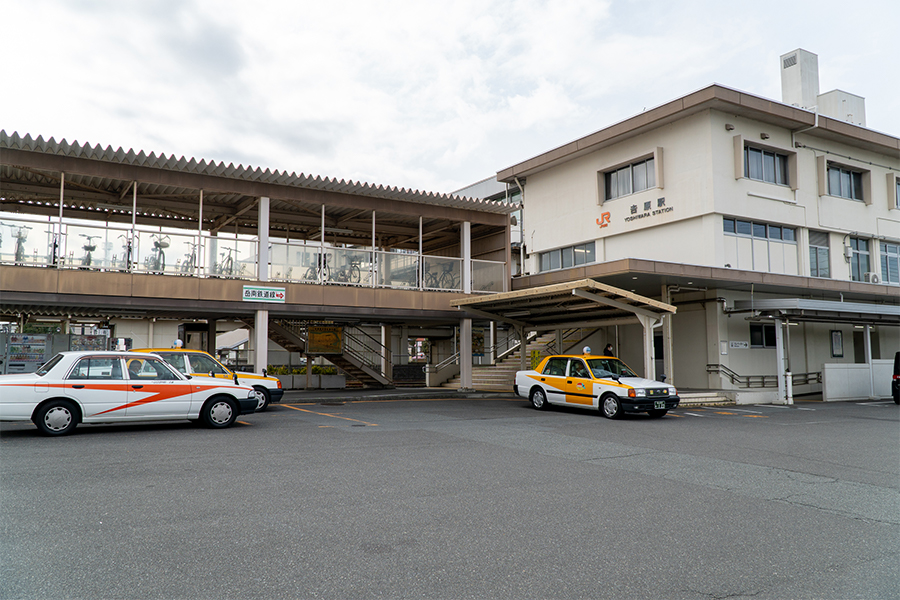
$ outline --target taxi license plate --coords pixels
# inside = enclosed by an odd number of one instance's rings
[[[654,408],[657,409],[665,409],[666,405],[665,401],[654,401]]]

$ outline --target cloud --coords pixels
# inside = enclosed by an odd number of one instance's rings
[[[878,62],[885,41],[893,39],[889,20],[872,20],[879,3],[848,17],[830,17],[826,6],[812,14],[805,7],[761,0],[755,5],[725,5],[715,1],[467,0],[441,4],[396,0],[375,3],[344,0],[247,2],[236,0],[81,1],[35,0],[27,3],[0,0],[5,20],[5,86],[15,91],[0,96],[0,125],[7,130],[292,171],[437,191],[454,190],[512,164],[714,82],[779,99],[778,55],[801,45],[819,54],[823,88],[840,87],[866,96],[870,127],[900,132],[898,99]],[[834,39],[844,39],[841,52],[834,50]]]

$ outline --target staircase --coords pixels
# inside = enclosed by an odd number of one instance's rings
[[[473,388],[480,391],[512,392],[515,379],[516,372],[520,370],[520,355],[517,347],[493,365],[473,365],[472,382]],[[532,351],[538,351],[542,357],[547,355],[547,345],[555,345],[556,337],[555,331],[531,339],[526,345],[526,368],[530,368],[530,358]],[[461,377],[457,375],[443,384],[442,388],[461,389]]]
[[[321,356],[367,388],[390,388],[394,387],[391,381],[382,375],[378,361],[381,353],[379,348],[375,347],[377,341],[367,340],[365,334],[359,335],[348,327],[344,327],[344,352],[340,354],[315,355],[307,353],[306,336],[305,329],[300,325],[286,320],[270,319],[268,332],[269,338],[288,351],[304,353],[311,357]]]

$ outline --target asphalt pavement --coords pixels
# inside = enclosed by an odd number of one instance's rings
[[[369,398],[344,395],[293,397],[263,413],[244,415],[233,429],[209,430],[186,423],[84,426],[67,438],[41,438],[30,423],[0,423],[0,598],[671,598],[675,599],[900,598],[900,408],[891,402],[799,403],[793,406],[687,407],[658,420],[635,414],[613,422],[584,410],[561,408],[537,411],[513,397]]]

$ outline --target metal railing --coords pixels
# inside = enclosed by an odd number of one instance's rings
[[[343,329],[343,352],[353,357],[358,361],[387,378],[391,380],[393,367],[390,349],[373,336],[358,327],[346,326]]]
[[[258,279],[258,240],[223,232],[217,235],[141,225],[136,227],[94,226],[80,223],[18,219],[4,214],[0,220],[0,264],[165,275],[191,276],[232,279]],[[464,288],[461,278],[463,262],[460,258],[326,246],[316,243],[273,241],[270,245],[268,276],[272,281],[461,292]],[[505,288],[506,264],[498,261],[472,260],[472,291],[478,293],[502,292]]]
[[[740,375],[725,365],[719,364],[707,364],[706,369],[708,374],[717,374],[726,378],[733,384],[743,388],[757,388],[778,387],[778,375]],[[791,373],[792,386],[796,386],[822,383],[822,372],[810,372],[806,373]]]

